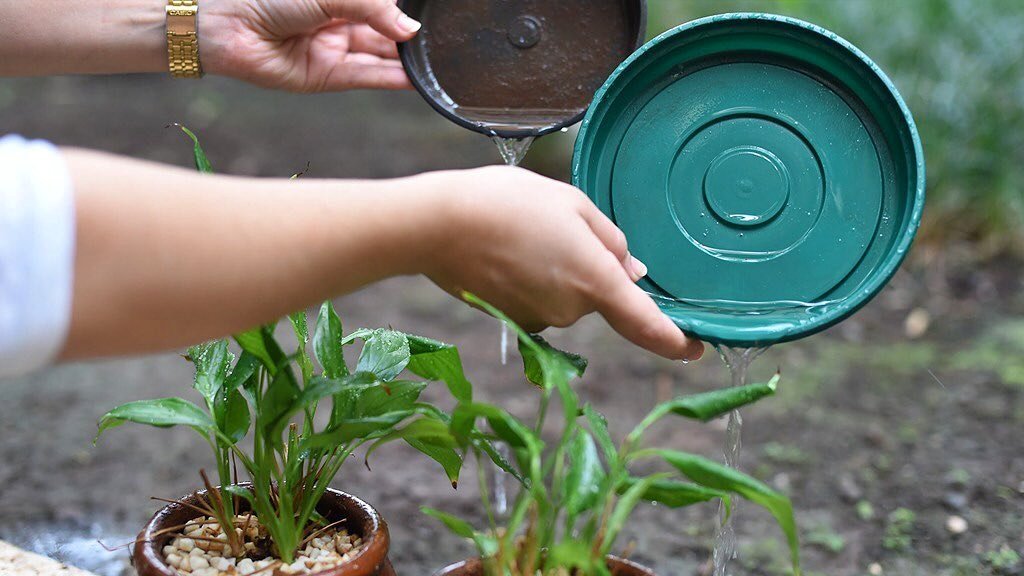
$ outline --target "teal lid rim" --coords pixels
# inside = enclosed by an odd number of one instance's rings
[[[908,224],[902,231],[894,248],[894,257],[888,258],[872,274],[860,288],[827,313],[788,329],[744,330],[742,334],[734,329],[724,328],[721,332],[696,334],[701,338],[714,344],[742,347],[756,347],[796,340],[815,334],[833,326],[852,315],[873,299],[889,282],[905,260],[921,224],[926,196],[926,168],[923,147],[917,127],[909,108],[893,82],[884,71],[860,49],[840,36],[820,26],[792,17],[766,13],[739,12],[710,16],[684,23],[661,34],[641,47],[620,64],[596,93],[580,127],[575,143],[572,165],[572,184],[579,188],[581,184],[584,151],[587,147],[592,122],[601,109],[606,97],[624,73],[653,48],[678,35],[694,31],[702,27],[724,22],[757,20],[790,25],[819,36],[826,41],[837,45],[856,58],[878,78],[898,106],[912,142],[916,167],[916,177],[913,205]],[[688,330],[685,321],[672,318],[684,330]],[[663,310],[671,308],[671,304],[657,303]]]

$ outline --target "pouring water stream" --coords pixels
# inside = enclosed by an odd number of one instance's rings
[[[500,154],[507,166],[517,167],[521,163],[534,141],[532,137],[520,139],[493,137],[492,139],[496,145]],[[500,518],[504,518],[508,512],[508,474],[500,470],[493,462],[490,466],[491,491],[493,498],[494,513]],[[502,367],[507,365],[508,359],[509,331],[507,326],[501,322],[500,355]],[[504,444],[500,444],[498,448],[503,458],[509,459],[511,455]]]
[[[731,513],[727,515],[725,505],[720,503],[719,512],[720,522],[716,535],[716,539],[712,558],[714,566],[714,576],[728,576],[728,563],[736,557],[737,545],[734,522],[739,503],[734,499]],[[732,387],[747,385],[748,369],[753,360],[765,352],[768,348],[734,348],[723,346],[716,346],[720,356],[730,371]],[[724,453],[725,465],[738,470],[742,444],[742,416],[737,409],[730,413],[727,427]]]

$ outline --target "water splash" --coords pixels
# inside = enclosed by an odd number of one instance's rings
[[[734,522],[738,509],[738,501],[733,499],[731,514],[727,514],[724,504],[720,504],[719,509],[720,522],[716,536],[715,546],[713,552],[714,576],[728,576],[728,563],[736,557],[737,543]],[[753,360],[765,352],[766,348],[734,348],[723,346],[716,346],[721,358],[730,371],[732,387],[747,385],[749,367]],[[737,409],[729,414],[724,451],[725,465],[738,470],[742,444],[742,416]]]

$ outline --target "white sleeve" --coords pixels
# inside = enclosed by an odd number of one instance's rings
[[[52,362],[64,344],[70,322],[75,238],[74,201],[71,180],[63,156],[52,144],[40,141],[28,141],[16,136],[0,137],[0,378],[24,374]]]

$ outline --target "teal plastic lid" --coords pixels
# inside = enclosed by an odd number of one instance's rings
[[[599,90],[577,137],[572,180],[626,233],[632,252],[649,266],[650,275],[641,284],[682,329],[712,343],[736,346],[762,346],[812,335],[853,314],[883,288],[901,264],[917,231],[925,199],[925,173],[922,146],[911,115],[889,78],[859,49],[825,29],[792,18],[763,14],[728,14],[690,22],[657,37],[627,59]]]

